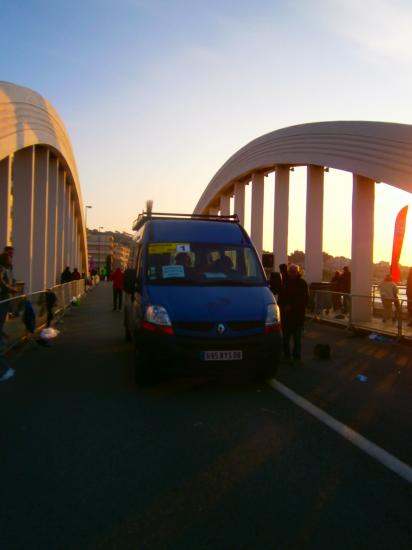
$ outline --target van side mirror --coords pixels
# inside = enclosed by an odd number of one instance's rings
[[[123,285],[124,289],[127,294],[134,294],[136,287],[137,273],[136,269],[126,269],[124,273],[123,281]]]

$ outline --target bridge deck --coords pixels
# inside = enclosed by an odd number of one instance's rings
[[[306,501],[277,478],[289,477],[292,487],[304,464],[312,476],[304,476],[316,495],[329,482],[327,466],[333,461],[334,472],[345,471],[342,493],[344,512],[332,508],[341,499],[336,494],[327,505],[333,509],[317,527],[326,539],[336,527],[333,517],[341,520],[343,512],[354,535],[379,546],[379,537],[408,537],[405,517],[401,529],[397,514],[408,515],[405,482],[334,437],[318,422],[310,419],[263,383],[247,381],[243,385],[232,376],[226,383],[199,376],[164,379],[157,387],[141,390],[133,383],[131,346],[123,339],[122,313],[111,311],[111,285],[102,283],[65,317],[58,336],[47,349],[33,344],[11,358],[17,377],[0,385],[0,412],[2,419],[2,452],[0,456],[3,493],[8,495],[0,522],[5,547],[28,548],[52,547],[59,548],[168,547],[165,541],[176,535],[176,524],[185,530],[188,512],[204,537],[219,533],[219,520],[206,527],[199,524],[197,502],[179,509],[180,497],[190,504],[198,493],[213,498],[207,468],[233,453],[236,459],[224,481],[238,475],[245,503],[261,498],[250,495],[242,484],[244,473],[238,462],[240,440],[246,445],[243,461],[266,455],[269,436],[278,442],[283,432],[295,435],[282,443],[287,465],[279,476],[253,477],[259,495],[271,488],[258,515],[270,530],[267,506],[267,497],[282,516],[290,505],[294,518]],[[404,435],[411,433],[410,397],[412,390],[412,359],[409,347],[393,342],[375,342],[363,337],[352,337],[347,331],[315,323],[307,323],[303,347],[304,367],[281,365],[277,379],[408,464],[412,462],[412,439]],[[331,344],[332,360],[322,362],[312,358],[313,345],[318,342]],[[365,515],[369,511],[385,524],[385,534],[369,529]],[[373,498],[364,502],[363,514],[346,504],[370,494]],[[285,527],[275,522],[277,540],[282,529],[294,534],[295,524]],[[374,497],[378,482],[388,501]],[[355,376],[361,373],[369,377],[367,383],[360,383]],[[395,521],[390,529],[385,522],[392,512]],[[134,547],[126,537],[135,536],[140,543]],[[152,544],[155,537],[163,538],[164,546]],[[194,489],[187,480],[200,475]],[[237,527],[250,523],[241,515]],[[284,467],[276,461],[271,472]],[[291,457],[297,460],[297,465],[290,466]],[[248,476],[256,474],[252,465]],[[291,500],[285,509],[285,498]],[[373,480],[366,480],[369,471]],[[303,443],[307,435],[311,442]]]
[[[307,320],[303,342],[304,367],[281,365],[278,374],[278,379],[311,401],[363,433],[366,429],[374,440],[379,439],[381,422],[396,427],[398,419],[402,418],[412,428],[412,421],[408,409],[409,397],[412,392],[412,349],[407,343],[371,341],[366,335],[354,334],[344,329]],[[132,346],[124,340],[121,312],[111,310],[111,284],[102,283],[81,301],[80,307],[72,309],[56,327],[62,332],[56,339],[52,340],[50,348],[40,348],[33,344],[30,349],[23,350],[11,360],[17,371],[16,385],[19,389],[18,400],[31,400],[33,392],[37,395],[44,383],[66,393],[80,387],[94,393],[104,380],[115,386],[127,384],[128,391],[134,391]],[[319,361],[313,355],[313,348],[318,343],[330,343],[332,358],[328,361]],[[405,453],[405,443],[392,441],[390,447],[396,447],[397,455]],[[356,380],[358,373],[368,376],[368,382],[363,384]],[[412,442],[407,453],[412,461]],[[386,435],[396,437],[396,430],[390,431]],[[4,383],[0,388],[7,393]],[[366,416],[367,422],[360,421]]]

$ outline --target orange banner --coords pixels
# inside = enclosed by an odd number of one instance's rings
[[[398,283],[400,275],[399,261],[402,249],[404,236],[405,233],[406,221],[408,210],[408,206],[404,206],[399,212],[396,218],[395,224],[393,244],[391,266],[391,275],[394,282]]]

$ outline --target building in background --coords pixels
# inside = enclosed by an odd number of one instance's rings
[[[88,263],[90,271],[95,270],[99,272],[103,269],[110,272],[114,246],[114,240],[112,232],[101,232],[97,230],[91,230],[87,229],[88,253]],[[109,258],[109,266],[108,264],[108,259]]]
[[[94,269],[100,272],[102,268],[108,273],[119,267],[123,270],[135,264],[136,250],[136,242],[131,234],[124,232],[113,232],[109,231],[101,232],[97,230],[88,230],[87,234],[89,258],[89,267],[90,271]]]

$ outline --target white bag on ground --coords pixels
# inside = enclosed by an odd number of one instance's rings
[[[39,335],[41,339],[48,340],[56,337],[59,333],[59,331],[58,330],[51,327],[47,327],[42,330]]]

